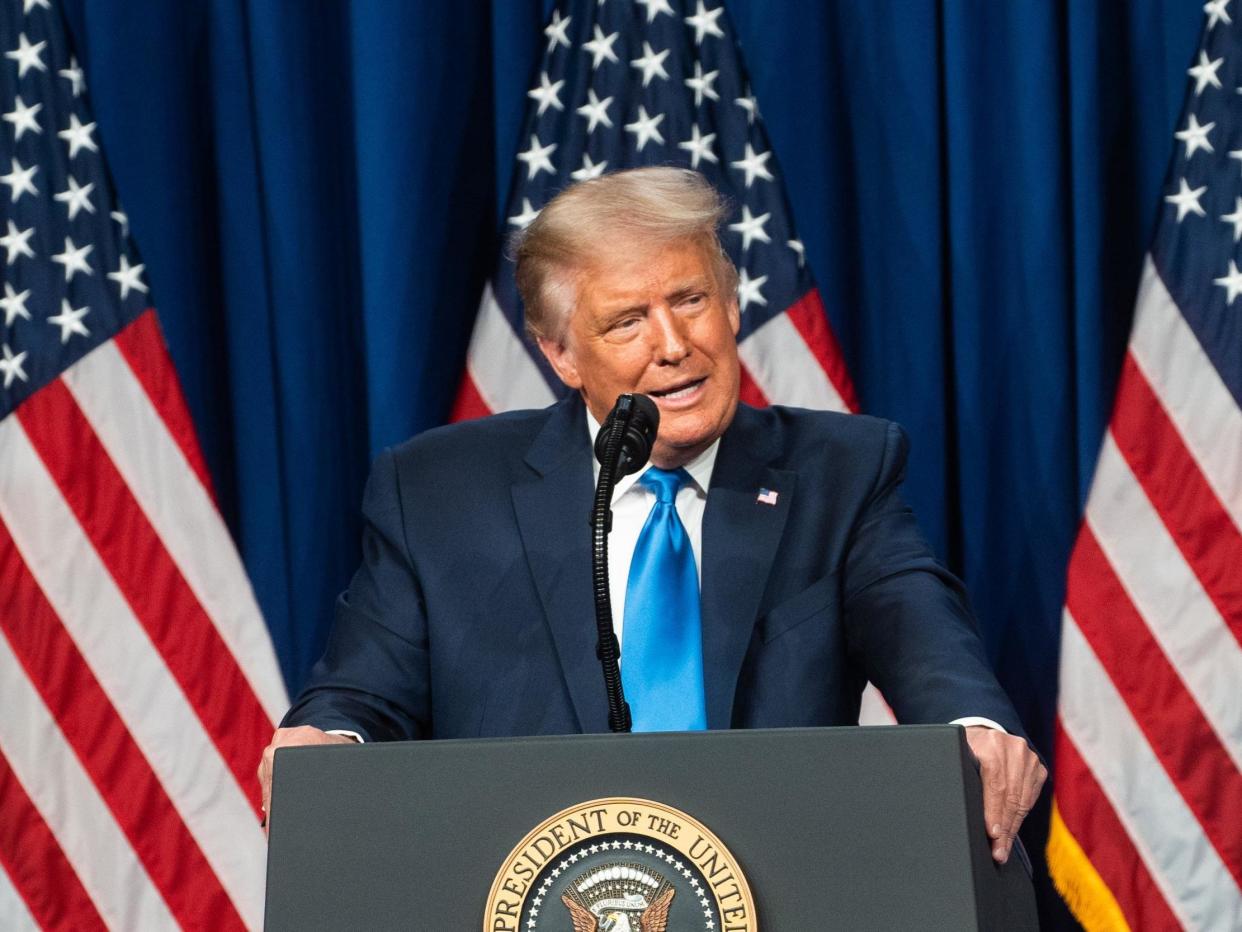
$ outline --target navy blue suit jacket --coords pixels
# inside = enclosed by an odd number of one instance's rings
[[[544,410],[511,413],[430,431],[379,456],[365,492],[363,562],[340,601],[326,652],[284,723],[356,730],[369,740],[606,732],[606,698],[595,648],[588,519],[593,491],[592,457],[582,401],[575,396]],[[702,533],[702,620],[708,724],[710,728],[833,725],[856,723],[862,687],[871,678],[904,723],[947,722],[966,715],[985,716],[1020,734],[1016,715],[990,670],[958,581],[933,558],[899,492],[908,446],[898,426],[878,419],[775,407],[759,410],[742,405],[721,443],[706,504]],[[757,501],[760,488],[778,492],[775,506]]]

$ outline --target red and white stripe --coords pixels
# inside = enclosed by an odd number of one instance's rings
[[[1057,804],[1065,825],[1133,928],[1242,929],[1242,573],[1242,414],[1149,260],[1145,266],[1134,327],[1114,409],[1069,570],[1061,658],[1056,770]],[[1074,904],[1077,868],[1050,858],[1053,875]]]
[[[32,921],[43,928],[259,928],[262,923],[266,846],[257,818],[254,772],[262,749],[287,701],[269,636],[227,530],[215,507],[189,419],[153,314],[150,310],[115,339],[96,349],[0,422],[0,649],[0,735],[0,853],[0,923]]]

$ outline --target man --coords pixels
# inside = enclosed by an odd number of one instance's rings
[[[609,175],[574,186],[549,203],[516,244],[517,279],[531,332],[552,369],[575,394],[546,410],[517,412],[428,432],[380,457],[367,484],[362,564],[343,596],[324,657],[265,752],[259,773],[267,806],[272,756],[278,746],[343,741],[606,731],[606,702],[594,649],[587,517],[595,476],[591,440],[621,392],[641,392],[655,399],[661,418],[648,472],[617,484],[610,550],[615,629],[621,642],[623,678],[638,726],[646,730],[848,724],[857,720],[860,691],[868,678],[879,686],[902,722],[960,722],[983,771],[986,820],[996,860],[1006,861],[1016,830],[1037,797],[1047,773],[1021,736],[1015,713],[991,673],[957,581],[933,559],[899,493],[907,446],[896,425],[866,417],[739,405],[737,274],[716,238],[725,207],[700,175],[675,168],[646,168]]]

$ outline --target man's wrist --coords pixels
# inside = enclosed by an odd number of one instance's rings
[[[347,737],[360,744],[365,742],[362,736],[355,731],[342,729],[329,729],[324,732],[328,734]]]
[[[985,727],[1008,734],[1007,730],[998,723],[988,718],[976,716],[968,716],[952,720],[949,724],[953,724],[960,725],[964,727],[979,726]]]

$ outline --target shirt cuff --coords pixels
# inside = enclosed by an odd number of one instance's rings
[[[1006,729],[996,722],[984,717],[970,716],[952,720],[949,724],[960,725],[964,727],[977,726],[982,726],[1008,734]]]
[[[348,737],[360,744],[365,742],[362,736],[358,733],[354,731],[341,729],[332,729],[325,732],[327,734],[338,735]],[[971,721],[972,724],[977,724],[978,722]],[[979,720],[985,723],[986,720]],[[1000,726],[993,726],[998,728]]]

